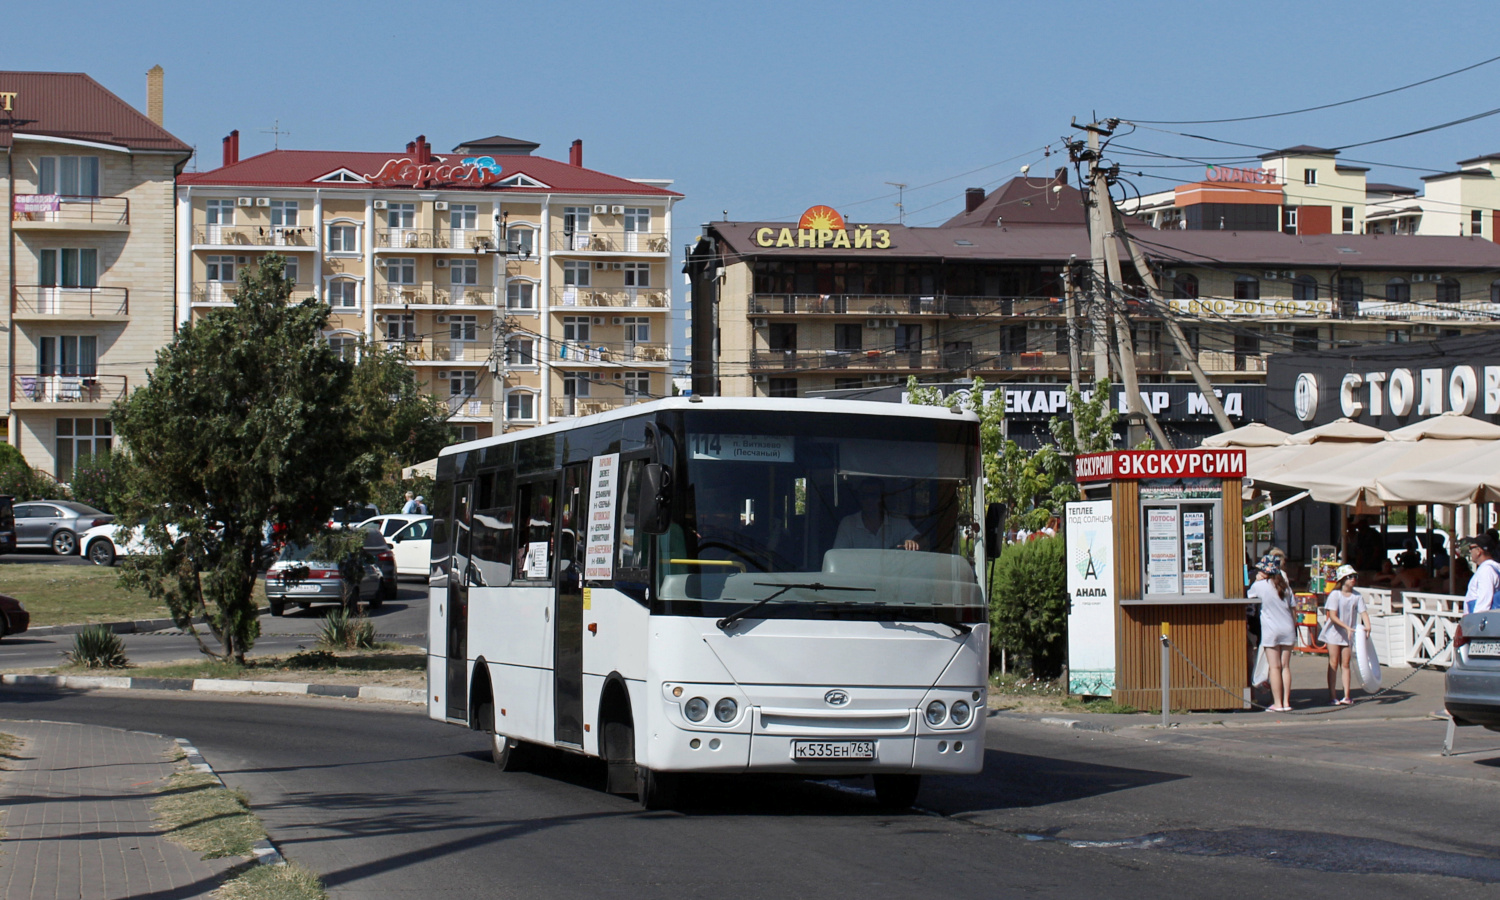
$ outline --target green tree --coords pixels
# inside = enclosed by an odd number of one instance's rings
[[[1040,678],[1056,678],[1066,657],[1066,622],[1068,601],[1065,566],[1065,538],[1056,536],[1009,544],[1000,555],[992,583],[990,614],[992,646],[1017,651],[1029,660],[1033,676]]]
[[[254,594],[263,558],[263,528],[272,521],[283,527],[288,541],[313,540],[335,505],[365,498],[370,488],[393,464],[414,462],[437,451],[445,438],[436,400],[421,395],[410,369],[371,347],[360,347],[353,360],[339,355],[324,338],[330,309],[314,300],[292,305],[282,257],[272,255],[242,273],[233,308],[215,310],[181,328],[173,342],[159,352],[148,384],[114,407],[115,430],[129,447],[133,459],[125,518],[145,520],[147,539],[160,553],[132,558],[121,577],[165,603],[178,626],[192,631],[205,655],[242,661],[259,633]],[[190,619],[202,615],[219,649],[211,649]]]

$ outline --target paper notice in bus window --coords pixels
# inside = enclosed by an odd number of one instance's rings
[[[736,461],[793,462],[795,457],[793,436],[781,436],[716,434],[693,434],[688,437],[691,459]]]
[[[526,561],[526,577],[530,579],[545,579],[549,576],[548,557],[548,542],[530,542],[528,546]]]
[[[612,577],[619,453],[593,457],[585,541],[585,580],[608,580]]]

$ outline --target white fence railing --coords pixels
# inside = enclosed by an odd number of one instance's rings
[[[1371,622],[1371,637],[1380,660],[1387,666],[1403,661],[1412,666],[1429,665],[1445,668],[1452,664],[1453,656],[1452,642],[1459,623],[1464,614],[1464,597],[1451,595],[1362,587],[1358,588],[1365,599]]]

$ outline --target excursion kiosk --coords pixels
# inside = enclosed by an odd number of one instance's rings
[[[1249,684],[1242,498],[1246,462],[1243,449],[1116,451],[1078,456],[1074,473],[1086,500],[1068,505],[1066,523],[1069,606],[1069,692],[1112,697],[1116,702],[1150,710],[1161,705],[1161,635],[1163,622],[1168,624],[1172,642],[1209,677],[1233,693],[1218,689],[1175,653],[1170,668],[1171,708],[1193,710],[1236,708],[1247,704]]]

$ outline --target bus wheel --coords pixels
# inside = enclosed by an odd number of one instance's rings
[[[517,739],[497,733],[494,720],[494,707],[492,703],[486,703],[480,706],[479,714],[484,728],[490,736],[492,757],[493,763],[500,771],[509,772],[521,771],[524,763],[524,749]]]
[[[917,775],[891,774],[875,774],[873,778],[877,802],[884,808],[891,810],[904,810],[913,807],[920,789],[921,777]]]
[[[677,804],[678,796],[679,776],[654,771],[643,767],[638,767],[637,792],[638,801],[644,810],[652,810],[670,809]]]

